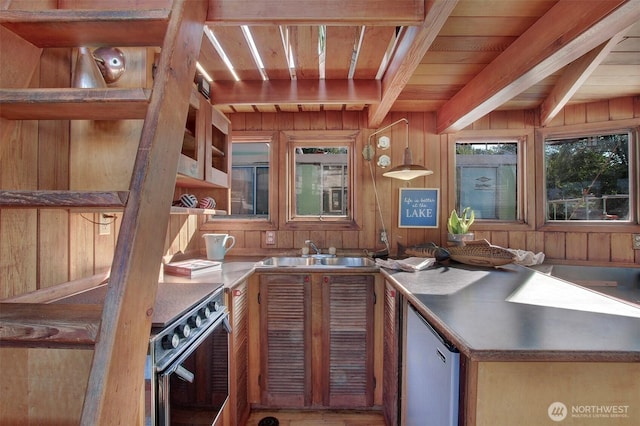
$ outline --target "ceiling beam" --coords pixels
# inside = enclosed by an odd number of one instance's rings
[[[420,25],[424,21],[425,9],[425,0],[325,0],[321,1],[310,0],[209,0],[207,23],[211,25],[303,25],[315,24],[330,25],[376,25],[381,26]]]
[[[215,81],[210,83],[211,102],[215,105],[231,104],[236,105],[292,104],[319,104],[326,103],[359,104],[379,103],[381,98],[381,84],[379,80],[372,79],[368,80],[352,80],[346,79],[324,80],[314,80],[279,80],[257,81]]]
[[[629,29],[629,28],[619,33],[611,39],[592,50],[577,60],[568,65],[555,85],[549,95],[542,103],[540,107],[540,125],[544,127],[550,123],[553,119],[564,107],[576,92],[619,42],[623,39],[624,35]]]
[[[443,1],[439,0],[426,0],[425,5],[427,13],[423,22],[418,26],[408,27],[402,36],[382,80],[382,98],[380,103],[369,106],[368,125],[374,129],[379,126],[404,88],[443,26],[449,16],[457,4],[458,0]]]
[[[595,1],[561,0],[517,39],[500,55],[479,73],[462,89],[440,108],[437,114],[437,133],[443,133],[459,131],[535,84],[601,44],[640,19],[640,9],[636,0],[607,0]]]

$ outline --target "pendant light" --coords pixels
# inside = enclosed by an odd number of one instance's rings
[[[383,176],[407,181],[419,177],[433,174],[433,171],[427,169],[419,165],[413,164],[411,151],[409,147],[409,124],[407,118],[403,118],[371,134],[368,140],[368,144],[363,151],[363,154],[368,161],[370,161],[372,157],[373,147],[371,143],[372,137],[402,122],[405,122],[405,135],[406,147],[404,151],[404,159],[403,164],[395,167],[383,174]]]

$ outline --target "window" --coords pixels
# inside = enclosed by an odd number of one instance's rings
[[[521,180],[521,161],[523,149],[523,139],[504,139],[500,138],[492,139],[471,139],[457,140],[455,144],[455,207],[459,212],[468,206],[474,210],[477,219],[482,219],[504,221],[521,221],[523,217],[523,210]]]
[[[270,132],[236,132],[232,134],[231,149],[232,160],[231,173],[231,186],[229,191],[230,211],[229,215],[216,216],[213,222],[228,221],[225,225],[228,229],[264,229],[266,225],[270,229],[277,220],[277,198],[273,198],[277,191],[277,160],[273,146],[274,134]]]
[[[347,199],[348,187],[348,161],[349,149],[345,146],[336,146],[332,147],[301,147],[296,149],[295,158],[295,195],[294,200],[296,216],[346,216],[348,207]]]
[[[237,217],[249,217],[268,218],[269,212],[269,156],[270,144],[257,142],[255,143],[232,143],[232,172],[231,195],[231,215]]]
[[[632,205],[637,201],[633,199],[633,172],[631,168],[632,148],[632,136],[630,131],[622,131],[585,135],[575,135],[559,137],[546,136],[544,144],[545,195],[546,221],[605,221],[628,222],[632,220]]]
[[[296,132],[286,133],[287,141],[288,175],[287,222],[299,222],[352,223],[354,217],[353,206],[354,176],[353,157],[356,137],[357,133],[351,132],[338,131],[319,134],[312,132]]]

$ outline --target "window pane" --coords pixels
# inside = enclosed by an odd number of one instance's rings
[[[546,219],[555,221],[574,220],[629,220],[630,202],[629,134],[625,133],[611,134],[545,140],[545,162],[546,194],[547,201]]]
[[[348,186],[348,147],[297,147],[295,155],[295,211],[298,216],[344,216],[348,214],[347,192]]]
[[[240,216],[246,218],[264,218],[269,216],[269,143],[246,143],[232,143],[232,172],[231,195],[231,219]]]
[[[509,221],[514,221],[519,218],[518,203],[518,142],[496,142],[456,142],[456,208],[459,212],[466,207],[472,207],[477,219],[491,219]]]

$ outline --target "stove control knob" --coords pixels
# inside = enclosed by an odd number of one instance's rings
[[[219,305],[218,301],[212,301],[208,304],[210,308],[213,312],[215,312],[219,310]]]
[[[189,319],[188,324],[192,330],[200,327],[202,324],[202,319],[200,315],[198,314],[195,315]]]
[[[188,338],[190,334],[191,330],[190,326],[187,324],[181,324],[183,325],[179,325],[176,329],[176,334],[177,332],[178,336],[184,338]]]
[[[162,342],[162,347],[165,349],[176,349],[179,344],[180,338],[177,333],[173,333],[171,334],[163,337]]]
[[[202,318],[209,318],[211,315],[211,311],[209,307],[210,306],[206,306],[201,309],[200,308],[199,316]]]

